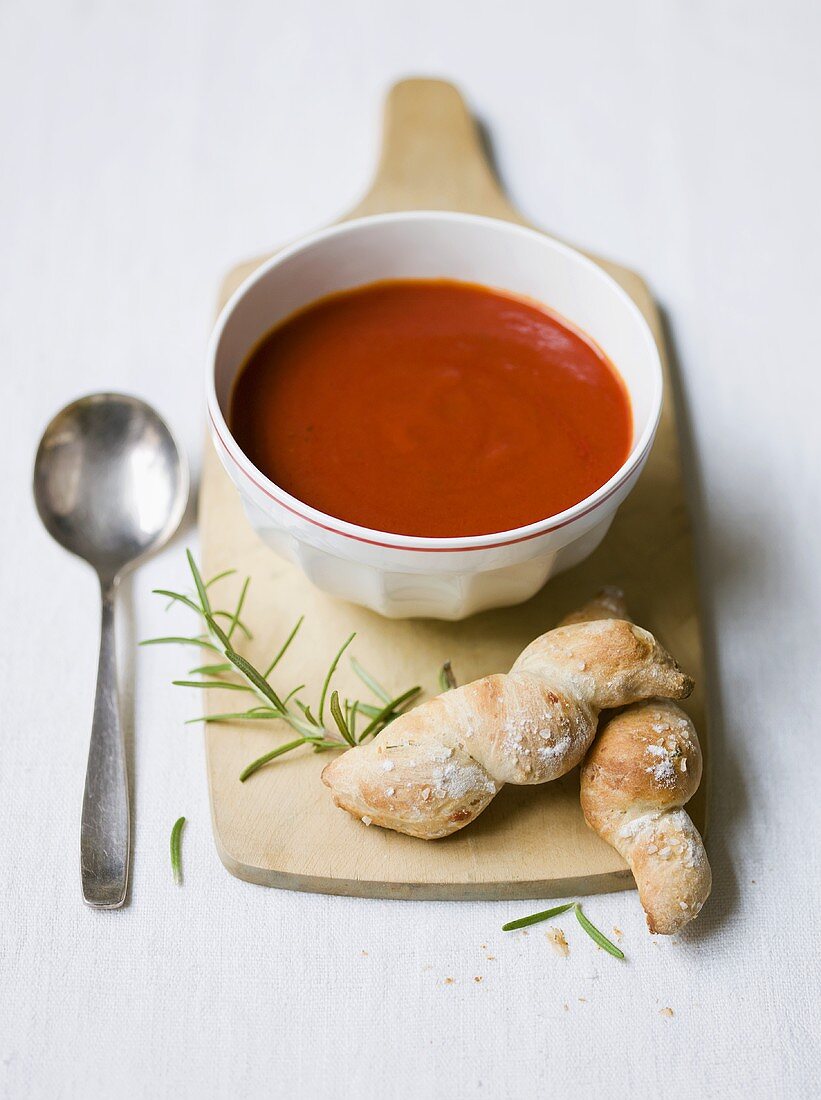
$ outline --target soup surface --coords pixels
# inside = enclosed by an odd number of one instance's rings
[[[331,516],[380,531],[430,537],[466,536],[504,531],[547,518],[581,501],[605,483],[625,461],[632,443],[632,414],[623,382],[602,351],[537,304],[472,284],[440,280],[397,280],[373,284],[323,298],[287,319],[262,339],[241,369],[233,391],[229,420],[236,440],[255,466],[292,496]]]

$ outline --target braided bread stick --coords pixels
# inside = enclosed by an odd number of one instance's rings
[[[655,699],[628,707],[603,725],[581,769],[581,805],[588,824],[623,856],[632,869],[651,933],[674,934],[697,915],[710,893],[712,876],[701,837],[683,807],[696,791],[701,778],[702,760],[697,734],[688,716],[671,701]]]
[[[398,718],[369,743],[350,749],[326,767],[321,776],[337,805],[364,821],[428,840],[446,836],[465,826],[483,811],[504,784],[541,784],[561,776],[581,762],[595,735],[599,712],[652,696],[687,697],[693,682],[648,632],[616,616],[621,608],[614,593],[607,590],[586,609],[585,621],[568,623],[536,639],[521,654],[508,674],[490,675],[436,697]]]

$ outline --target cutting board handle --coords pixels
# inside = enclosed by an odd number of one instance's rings
[[[370,190],[351,216],[405,209],[438,209],[467,211],[518,221],[522,219],[505,197],[487,158],[477,126],[455,85],[441,80],[413,78],[396,83],[388,92],[384,109],[382,149],[377,169]]]

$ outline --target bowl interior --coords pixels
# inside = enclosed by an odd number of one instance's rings
[[[599,345],[620,372],[629,393],[633,415],[633,446],[623,469],[641,452],[655,429],[661,402],[661,373],[656,346],[648,327],[634,303],[609,276],[579,253],[532,230],[481,217],[445,213],[418,212],[366,218],[326,230],[279,253],[245,284],[226,307],[214,335],[214,396],[220,412],[227,423],[231,389],[236,373],[255,344],[282,319],[320,297],[344,289],[390,278],[448,278],[479,283],[538,300],[583,331]]]

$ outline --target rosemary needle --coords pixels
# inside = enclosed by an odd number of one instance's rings
[[[622,951],[606,938],[601,931],[592,924],[582,911],[580,903],[576,902],[573,907],[577,918],[580,924],[585,931],[600,947],[613,956],[623,960],[625,957]]]
[[[345,740],[353,747],[356,743],[351,733],[349,726],[341,709],[338,692],[334,690],[331,695],[330,704],[330,711],[339,730]]]
[[[384,687],[368,672],[363,667],[353,656],[351,659],[351,666],[353,670],[366,686],[386,704],[391,702],[391,698]]]
[[[174,882],[178,885],[182,885],[181,846],[181,836],[183,828],[186,822],[186,818],[182,815],[174,824],[172,828],[170,840],[170,854],[172,871]]]
[[[273,671],[279,662],[285,654],[296,636],[304,620],[304,616],[300,616],[288,637],[263,674],[266,679]]]
[[[228,631],[228,638],[231,639],[235,630],[240,623],[240,616],[246,597],[250,582],[250,577],[246,577],[243,583],[237,605],[232,617]]]
[[[356,635],[353,632],[346,640],[340,648],[333,660],[324,681],[320,697],[318,711],[318,722],[322,726],[324,715],[324,707],[330,682],[344,652],[354,639]]]
[[[574,903],[571,902],[509,922],[502,927],[502,931],[509,931],[532,925],[551,918],[565,912],[574,907]]]
[[[439,673],[439,682],[442,693],[457,687],[457,682],[453,672],[450,660],[447,660],[442,666]]]

